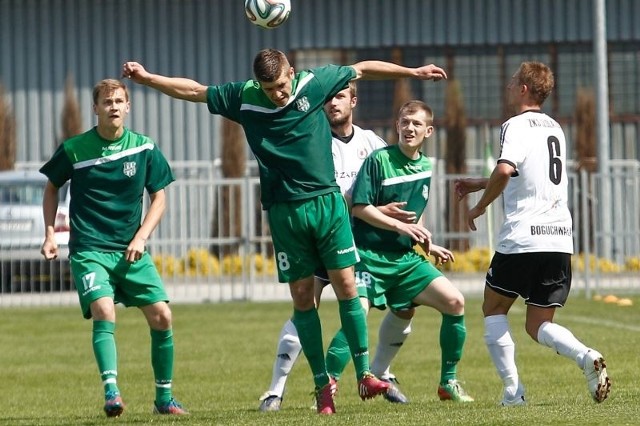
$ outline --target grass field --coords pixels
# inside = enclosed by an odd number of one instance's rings
[[[438,401],[436,394],[440,353],[438,344],[439,314],[428,308],[418,308],[412,332],[392,367],[411,403],[403,406],[392,405],[381,398],[361,402],[357,395],[353,368],[351,364],[341,381],[336,401],[337,415],[319,418],[310,408],[312,385],[310,371],[303,357],[291,372],[282,411],[273,413],[257,412],[259,397],[269,384],[276,341],[281,325],[291,312],[290,303],[238,303],[173,306],[176,355],[174,388],[176,396],[191,412],[191,416],[178,418],[151,415],[154,392],[149,356],[149,335],[141,313],[135,309],[118,309],[119,385],[128,408],[120,419],[107,419],[102,412],[103,396],[90,342],[91,322],[82,319],[78,308],[0,308],[0,423],[13,425],[120,424],[277,425],[331,424],[350,425],[400,424],[405,425],[537,425],[541,424],[606,425],[638,424],[640,420],[640,297],[633,297],[634,306],[624,307],[586,300],[581,294],[574,294],[566,307],[558,312],[556,320],[570,328],[578,338],[604,352],[613,384],[611,396],[603,404],[596,404],[590,399],[582,373],[572,362],[531,341],[523,331],[523,304],[517,303],[511,316],[520,374],[527,389],[528,406],[504,408],[496,406],[501,396],[501,385],[484,346],[480,300],[474,297],[467,300],[467,343],[458,374],[466,389],[477,400],[473,403],[460,405]],[[326,344],[338,325],[336,302],[325,302],[321,309]],[[370,315],[370,337],[372,352],[375,347],[377,328],[383,314],[373,310]]]

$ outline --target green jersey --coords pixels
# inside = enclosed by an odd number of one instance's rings
[[[141,225],[144,189],[150,194],[160,191],[175,180],[167,161],[154,142],[149,137],[126,130],[118,140],[111,141],[101,138],[95,127],[89,131],[69,139],[59,146],[51,158],[40,170],[57,187],[62,186],[67,180],[71,180],[70,219],[70,230],[69,249],[71,254],[83,251],[100,251],[107,252],[124,251]]]
[[[356,77],[355,70],[349,66],[330,65],[298,73],[293,77],[291,97],[285,106],[279,108],[265,95],[257,81],[252,80],[209,87],[207,91],[207,105],[211,113],[218,114],[237,122],[243,126],[247,140],[259,166],[263,209],[268,209],[273,203],[307,199],[339,190],[335,180],[334,167],[331,149],[331,136],[330,127],[323,109],[324,104]]]
[[[353,205],[363,204],[377,206],[385,205],[391,202],[407,202],[405,210],[416,212],[417,218],[421,216],[427,204],[432,172],[431,160],[421,154],[417,160],[411,160],[402,153],[397,145],[393,145],[374,151],[364,162],[358,174],[352,195]],[[385,230],[375,227],[360,219],[354,217],[354,226],[353,230],[356,247],[363,249],[387,251],[405,251],[412,250],[415,243],[409,236],[400,236],[397,232]]]

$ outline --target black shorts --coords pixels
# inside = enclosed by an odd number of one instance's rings
[[[570,291],[572,275],[571,270],[571,255],[566,253],[550,252],[542,252],[515,254],[504,254],[496,252],[492,259],[491,264],[486,276],[486,285],[503,296],[514,298],[521,296],[527,304],[543,307],[559,307],[564,306]]]
[[[323,267],[319,267],[321,268],[317,268],[314,272],[314,276],[322,282],[323,286],[324,287],[325,287],[330,284],[330,281],[328,275],[327,269]]]

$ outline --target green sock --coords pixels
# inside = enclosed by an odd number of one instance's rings
[[[331,342],[327,352],[326,361],[327,370],[330,376],[338,380],[351,358],[351,352],[342,328],[334,337]]]
[[[110,392],[120,393],[117,384],[117,353],[114,335],[115,327],[115,323],[110,321],[103,321],[93,320],[92,342],[94,354],[100,373],[105,393]]]
[[[155,401],[158,405],[162,405],[168,403],[172,396],[172,383],[174,356],[174,347],[172,330],[156,330],[150,329],[151,339],[151,361],[154,374],[156,394]]]
[[[442,314],[442,322],[440,332],[440,344],[442,353],[441,376],[441,384],[446,384],[448,380],[456,379],[456,367],[461,358],[464,344],[466,337],[466,330],[464,322],[464,315],[455,315]]]
[[[339,310],[342,327],[342,330],[345,336],[349,346],[354,364],[357,379],[360,379],[365,373],[369,372],[368,330],[366,320],[366,314],[361,304],[358,296],[348,300],[339,300]]]
[[[318,389],[329,383],[329,379],[326,371],[320,319],[316,308],[315,307],[307,311],[299,311],[294,309],[292,320],[298,333],[302,348],[311,368],[315,385]]]

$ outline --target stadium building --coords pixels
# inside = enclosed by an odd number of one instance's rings
[[[390,60],[413,66],[431,62],[445,67],[452,81],[458,81],[467,123],[466,158],[483,158],[483,139],[497,140],[497,127],[507,114],[502,95],[508,79],[522,60],[539,60],[550,64],[556,75],[557,89],[545,107],[565,125],[571,148],[574,131],[576,99],[580,93],[595,89],[593,42],[594,27],[593,0],[508,0],[332,0],[295,2],[289,22],[275,30],[262,30],[246,20],[241,0],[123,0],[101,1],[69,0],[1,0],[0,5],[0,82],[4,89],[4,101],[14,113],[17,130],[17,163],[39,163],[48,158],[60,139],[66,82],[70,82],[81,108],[83,129],[94,123],[91,108],[91,86],[100,79],[119,76],[123,61],[138,60],[153,72],[188,77],[210,84],[250,78],[253,55],[261,48],[274,47],[287,52],[297,69],[328,63],[349,63],[364,59]],[[609,0],[605,2],[611,124],[611,159],[640,159],[640,17],[640,0]],[[220,157],[221,119],[210,115],[205,106],[176,102],[144,87],[132,87],[131,127],[158,140],[171,161],[190,161]],[[405,85],[388,82],[361,83],[357,122],[391,138],[394,132],[389,130],[398,101],[407,96],[424,99],[434,107],[439,130],[428,154],[443,159],[445,142],[444,125],[447,84],[413,81]]]

